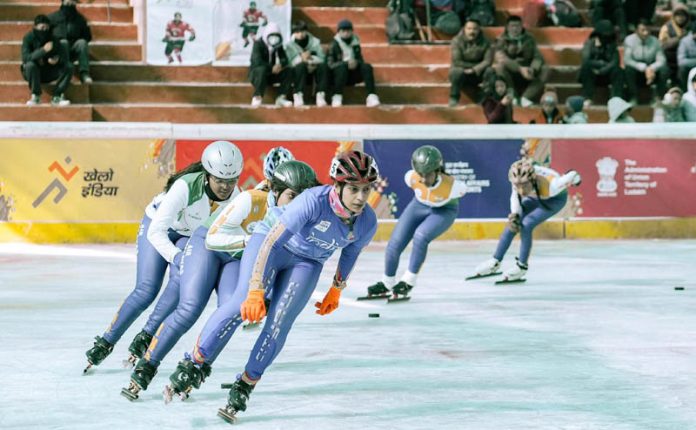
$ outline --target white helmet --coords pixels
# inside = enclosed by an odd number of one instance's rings
[[[265,157],[264,160],[264,166],[263,166],[265,178],[271,180],[277,167],[286,162],[294,160],[293,154],[287,149],[281,146],[271,149]]]
[[[201,162],[206,172],[218,178],[225,179],[237,178],[241,174],[243,167],[243,161],[242,154],[238,147],[228,141],[215,141],[207,146],[203,152]]]

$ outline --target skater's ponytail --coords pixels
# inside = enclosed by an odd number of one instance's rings
[[[204,171],[203,164],[199,161],[190,164],[190,165],[185,168],[175,173],[169,177],[164,188],[165,193],[169,191],[169,190],[176,180],[185,175],[191,173],[196,173]]]

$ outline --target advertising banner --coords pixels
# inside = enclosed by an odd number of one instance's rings
[[[382,192],[389,202],[391,216],[378,212],[380,218],[397,218],[414,196],[412,189],[407,186],[404,180],[405,173],[411,169],[411,156],[414,150],[423,145],[433,145],[441,151],[444,159],[446,172],[458,179],[466,182],[473,189],[460,200],[458,218],[503,218],[508,216],[511,187],[507,177],[509,165],[518,158],[523,140],[366,140],[363,143],[365,151],[375,157],[383,180]]]
[[[146,43],[147,63],[155,65],[199,65],[212,63],[214,56],[213,27],[213,14],[217,0],[147,0],[147,28]]]
[[[167,178],[173,171],[174,141],[131,140],[127,141],[101,140],[90,141],[80,140],[37,140],[3,139],[0,143],[0,151],[3,155],[0,159],[0,221],[23,222],[137,222],[142,218],[146,205],[161,191]]]
[[[561,173],[573,168],[581,173],[583,181],[580,187],[570,189],[570,194],[575,205],[575,217],[636,217],[659,216],[682,217],[696,216],[696,140],[561,140],[552,142],[552,167]]]
[[[331,183],[328,175],[331,161],[337,151],[349,149],[357,145],[353,142],[321,141],[245,141],[233,140],[234,144],[238,146],[244,156],[244,168],[238,186],[243,190],[251,188],[263,180],[263,160],[270,149],[277,146],[282,146],[291,151],[296,159],[306,162],[314,168],[320,181],[325,184]],[[194,162],[199,161],[204,148],[214,140],[176,140],[176,169],[180,170]]]

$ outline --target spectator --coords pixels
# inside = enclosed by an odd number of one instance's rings
[[[458,104],[462,87],[472,87],[478,90],[482,81],[485,71],[489,69],[492,63],[493,51],[490,43],[483,35],[480,28],[480,23],[474,19],[468,19],[461,32],[451,41],[451,53],[452,63],[449,75],[451,86],[449,101],[449,106],[453,107]]]
[[[617,26],[619,29],[619,36],[622,41],[627,34],[626,22],[625,15],[622,3],[622,0],[590,0],[590,10],[592,25],[596,27],[601,20],[609,20],[613,26]]]
[[[653,123],[678,122],[686,122],[686,115],[687,103],[682,100],[682,90],[678,87],[673,87],[667,91],[661,101],[654,110],[653,119]]]
[[[629,99],[633,105],[637,99],[637,90],[639,86],[649,86],[656,85],[658,94],[664,94],[666,91],[666,85],[668,73],[665,56],[658,39],[650,34],[647,21],[641,20],[634,33],[626,37],[624,44],[624,56],[626,83]]]
[[[672,18],[661,27],[658,38],[665,55],[671,78],[673,82],[679,81],[684,89],[686,85],[685,80],[686,76],[681,76],[678,71],[678,67],[677,52],[680,41],[688,32],[689,17],[688,12],[684,6],[680,5],[672,14]]]
[[[541,98],[540,105],[541,103],[541,109],[536,117],[531,120],[529,124],[558,124],[563,122],[562,116],[560,111],[558,108],[558,95],[555,89],[547,88]]]
[[[367,94],[366,107],[375,107],[381,103],[376,93],[372,66],[364,61],[362,56],[359,38],[353,32],[353,24],[345,18],[338,23],[338,30],[328,51],[328,65],[332,72],[334,84],[334,92],[331,103],[333,107],[340,107],[343,103],[343,91],[346,85],[354,85],[360,82],[364,82]]]
[[[255,40],[252,48],[249,78],[254,88],[254,92],[251,104],[253,108],[261,105],[266,88],[269,84],[279,83],[279,91],[275,104],[281,107],[289,107],[293,104],[286,98],[292,87],[292,71],[289,67],[288,59],[282,43],[282,37],[278,25],[274,23],[268,23],[261,38]]]
[[[626,19],[627,27],[630,30],[636,28],[641,21],[652,22],[655,13],[657,0],[624,0],[624,11]]]
[[[692,68],[696,67],[696,26],[692,25],[691,31],[684,37],[683,37],[679,43],[677,51],[677,59],[679,78],[679,82],[682,83],[681,87],[686,88],[687,79],[689,73]]]
[[[478,21],[480,25],[486,27],[495,25],[495,7],[494,0],[467,0],[464,9],[464,14],[463,18],[473,19]]]
[[[686,118],[687,122],[696,122],[696,67],[689,72],[687,83],[687,93],[683,97],[683,99],[686,104]]]
[[[572,27],[582,27],[582,19],[575,5],[569,0],[544,0],[547,8],[547,13],[549,18],[555,26]]]
[[[328,86],[328,67],[325,61],[325,55],[324,50],[319,39],[311,34],[307,30],[307,24],[303,21],[296,21],[292,27],[292,34],[290,42],[286,45],[285,49],[292,68],[294,79],[294,103],[295,107],[304,106],[304,94],[306,94],[307,82],[310,78],[316,82],[316,106],[323,107],[327,105],[325,96]]]
[[[497,40],[494,67],[496,73],[505,79],[509,88],[514,89],[516,85],[524,88],[520,102],[523,107],[527,107],[533,104],[532,100],[536,100],[542,91],[545,83],[548,79],[549,71],[533,37],[525,31],[520,16],[510,16],[507,21],[505,31]]]
[[[68,58],[68,54],[58,38],[52,34],[49,18],[45,15],[37,15],[34,20],[34,28],[24,36],[22,44],[22,58],[21,71],[24,78],[29,84],[32,94],[26,105],[39,105],[42,91],[41,84],[58,80],[51,102],[55,106],[68,106],[71,102],[65,98],[65,92],[69,86],[72,75],[73,67]]]
[[[672,10],[676,10],[677,7],[681,5],[686,7],[689,13],[692,22],[696,19],[696,0],[671,0]]]
[[[633,123],[636,121],[629,115],[633,105],[619,97],[613,97],[609,99],[608,103],[609,123]]]
[[[59,10],[49,15],[49,18],[54,36],[59,39],[68,53],[70,61],[78,61],[78,72],[80,80],[83,84],[92,84],[92,79],[90,75],[89,52],[89,43],[92,39],[91,31],[84,16],[77,11],[76,4],[77,0],[62,0]]]
[[[506,80],[499,76],[493,73],[489,73],[486,78],[485,89],[486,95],[482,103],[483,110],[489,124],[513,124],[513,96],[512,92],[508,87]]]
[[[582,94],[588,106],[592,103],[592,98],[597,83],[611,86],[611,96],[621,96],[623,89],[623,72],[620,67],[619,54],[613,27],[608,20],[601,20],[596,25],[594,30],[584,44],[582,51],[582,63],[578,80],[582,85]]]
[[[566,101],[566,114],[564,118],[563,122],[567,124],[588,124],[588,119],[587,115],[583,111],[585,100],[582,96],[576,96],[570,96]]]

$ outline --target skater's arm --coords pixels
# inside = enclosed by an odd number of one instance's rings
[[[206,237],[206,248],[215,251],[231,251],[243,249],[249,237],[242,227],[242,224],[251,211],[252,199],[250,192],[244,192],[239,195],[226,206],[214,221],[209,230]]]
[[[264,290],[263,275],[272,249],[281,248],[284,244],[288,242],[292,235],[281,222],[278,222],[269,232],[260,248],[255,261],[249,285],[249,291],[256,290]]]
[[[175,255],[181,251],[169,240],[168,233],[168,229],[172,226],[179,215],[188,206],[188,187],[185,181],[181,180],[177,180],[165,195],[153,218],[147,233],[147,238],[164,259],[168,262],[173,262]]]
[[[520,214],[522,213],[522,209],[519,196],[514,186],[513,185],[510,200],[510,213],[513,214]]]
[[[550,180],[549,193],[549,198],[557,195],[572,185],[578,185],[581,179],[578,172],[574,170],[570,170],[569,172],[559,177],[555,177]]]
[[[463,197],[468,191],[469,193],[469,188],[464,181],[454,180],[450,194],[449,199],[454,199]]]

